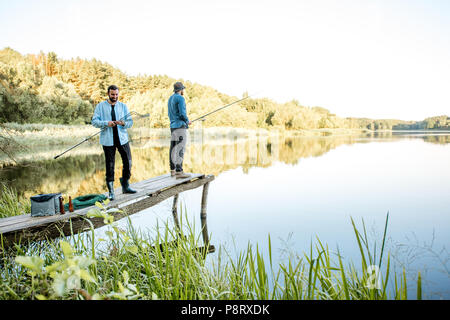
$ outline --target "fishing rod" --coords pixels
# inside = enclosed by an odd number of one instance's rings
[[[199,120],[204,120],[204,118],[212,114],[228,107],[237,103],[245,100],[256,94],[252,94],[226,105],[219,108],[191,121],[191,123],[192,123]],[[89,140],[95,136],[101,133],[107,127],[105,127],[98,132],[88,137],[79,143],[71,147],[62,153],[54,157],[54,160],[71,150],[77,147],[83,143]],[[143,115],[138,113],[134,111],[132,111],[119,120],[120,121],[132,114],[136,114],[138,118],[138,119],[150,117],[149,113]]]
[[[58,155],[53,158],[56,159],[69,151],[77,147],[83,143],[89,140],[95,136],[99,134],[107,128],[108,127],[104,127],[98,132],[88,137],[82,141],[75,145],[71,147],[65,151]],[[140,114],[134,111],[131,112],[127,114],[119,120],[117,121],[121,121],[130,116],[133,114],[137,115],[137,119],[146,118],[147,118],[151,115],[148,113],[144,114]]]
[[[250,95],[243,98],[221,107],[206,114],[202,116],[191,121],[191,123],[192,123],[199,120],[204,120],[204,118],[212,114],[228,107],[232,105],[245,100],[249,98],[255,94],[251,95]]]

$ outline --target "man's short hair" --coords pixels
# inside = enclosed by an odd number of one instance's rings
[[[119,88],[115,85],[110,85],[107,90],[108,95],[110,91],[111,90],[119,90]]]

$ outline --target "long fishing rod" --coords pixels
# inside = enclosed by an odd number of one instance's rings
[[[201,116],[200,117],[193,120],[190,122],[192,123],[196,121],[201,120],[210,115],[237,103],[245,100],[249,98],[254,95],[253,93],[253,95],[249,95],[243,98],[221,107],[208,113]],[[54,157],[54,160],[71,150],[77,147],[83,143],[89,140],[95,136],[99,134],[104,130],[107,128],[105,127],[98,132],[88,137],[79,143],[71,147],[62,153]],[[132,114],[136,114],[139,118],[146,118],[150,116],[149,113],[142,115],[134,111],[132,111],[118,121],[122,120]]]
[[[245,100],[249,98],[255,94],[251,95],[250,95],[243,98],[221,107],[206,114],[202,116],[191,121],[191,123],[195,122],[196,121],[201,120],[208,116],[212,114],[228,107],[232,105]]]
[[[107,128],[108,127],[104,127],[98,132],[88,137],[82,141],[66,150],[60,154],[54,157],[54,159],[56,159],[69,151],[77,147],[83,143],[89,140],[95,136],[99,134]],[[143,115],[138,113],[134,111],[131,112],[127,114],[119,120],[117,121],[121,121],[123,120],[129,116],[133,114],[136,114],[138,118],[138,119],[145,118],[149,117],[151,115],[148,113]]]

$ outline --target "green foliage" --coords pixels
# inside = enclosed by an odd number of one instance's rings
[[[85,60],[79,58],[68,60],[59,59],[54,52],[23,56],[11,49],[7,48],[0,51],[0,122],[35,123],[57,123],[67,124],[89,122],[95,105],[106,98],[106,89],[111,84],[115,84],[120,88],[121,100],[129,105],[130,110],[151,114],[152,126],[158,128],[168,127],[167,101],[172,93],[172,85],[177,80],[164,75],[146,76],[148,75],[129,76],[108,64],[95,59]],[[310,108],[302,106],[296,101],[280,104],[266,98],[260,99],[249,99],[232,106],[229,110],[211,115],[203,124],[208,127],[224,126],[254,128],[303,129],[332,128],[350,128],[347,120],[336,117],[327,110],[319,107]],[[189,117],[193,119],[238,99],[219,92],[213,88],[185,81]]]
[[[43,80],[42,84],[39,88],[38,92],[44,105],[43,108],[43,113],[40,119],[48,119],[50,120],[54,118],[65,124],[72,123],[78,119],[83,120],[83,119],[88,120],[91,116],[92,108],[90,103],[81,99],[79,95],[76,92],[72,84],[67,84],[54,77],[45,76]]]
[[[15,189],[9,187],[4,183],[0,181],[0,219],[12,216],[21,215],[25,212],[31,212],[31,206],[30,202],[25,199],[19,197]]]
[[[78,58],[69,60],[59,59],[55,52],[24,56],[8,47],[0,51],[0,122],[74,124],[72,123],[89,123],[96,104],[107,98],[106,93],[108,85],[115,84],[120,88],[120,99],[129,105],[130,110],[151,114],[151,126],[157,128],[168,128],[167,101],[172,93],[172,84],[179,80],[163,75],[147,75],[129,76],[113,66],[95,59],[87,60]],[[310,107],[303,106],[296,100],[284,103],[277,103],[267,98],[247,99],[225,111],[209,116],[203,125],[208,127],[221,126],[291,130],[326,129],[335,128],[373,130],[412,129],[437,129],[450,127],[450,119],[445,116],[426,119],[422,122],[410,122],[386,119],[378,120],[355,118],[340,118],[326,109],[318,106]],[[189,117],[193,119],[238,99],[220,92],[210,87],[184,81],[187,88],[186,97]]]
[[[15,256],[15,262],[28,270],[28,275],[31,276],[31,285],[32,291],[38,290],[40,292],[35,294],[35,298],[42,300],[47,299],[52,299],[66,296],[76,290],[82,289],[82,280],[86,283],[90,282],[97,283],[89,268],[89,267],[97,262],[94,259],[80,255],[74,255],[74,250],[68,242],[64,241],[58,242],[63,255],[63,260],[58,260],[44,267],[45,263],[44,259],[38,256]]]
[[[406,121],[390,119],[380,119],[376,120],[364,118],[356,119],[358,118],[348,118],[356,125],[360,128],[374,131],[379,130],[431,130],[435,129],[440,130],[450,130],[450,117],[443,115],[441,116],[431,117],[426,119],[422,121]]]
[[[263,252],[258,245],[250,245],[234,257],[220,247],[217,259],[213,260],[211,266],[207,265],[204,252],[198,250],[199,244],[197,232],[188,222],[184,224],[185,210],[182,214],[181,229],[172,230],[166,222],[163,228],[156,227],[154,232],[146,237],[134,229],[130,221],[127,231],[119,228],[108,218],[109,230],[105,233],[109,239],[96,239],[93,228],[87,236],[72,236],[63,241],[18,246],[12,251],[0,251],[0,261],[2,265],[0,272],[0,299],[119,299],[123,300],[138,299],[170,299],[285,300],[367,300],[408,299],[405,269],[400,276],[391,273],[389,253],[385,265],[383,259],[388,219],[387,218],[380,252],[376,251],[377,246],[369,243],[364,223],[361,233],[352,220],[357,243],[361,252],[362,269],[358,270],[353,264],[346,266],[338,248],[337,252],[338,262],[334,261],[327,245],[323,245],[319,239],[302,258],[293,252],[286,261],[274,266],[270,235],[268,237],[268,250]],[[98,204],[91,217],[109,217],[106,203]],[[374,277],[370,270],[374,265],[385,270],[385,277]],[[417,284],[417,300],[422,298],[421,277],[419,273]],[[393,279],[395,285],[390,292],[386,289]],[[100,247],[99,243],[107,244]]]
[[[130,282],[130,278],[128,273],[125,269],[121,273],[123,280],[117,282],[117,289],[112,287],[109,293],[102,292],[102,293],[97,292],[92,288],[97,288],[101,278],[98,277],[96,272],[98,262],[95,258],[95,247],[92,247],[92,256],[76,254],[76,251],[68,241],[60,240],[58,249],[49,244],[46,250],[52,250],[56,254],[48,254],[53,257],[49,262],[37,255],[19,255],[15,257],[14,262],[23,267],[30,279],[25,280],[31,288],[32,297],[40,300],[55,299],[66,299],[72,296],[73,297],[98,300],[101,299],[114,299],[127,300],[140,298],[141,295],[135,285]],[[111,231],[107,231],[107,234],[110,238],[112,244],[116,247],[121,246],[130,252],[137,253],[137,247],[129,244],[130,237],[127,236],[124,231],[116,227],[113,223],[114,219],[109,213],[121,211],[113,208],[109,209],[107,207],[109,200],[104,203],[96,203],[96,208],[89,211],[88,217],[101,217],[105,219],[105,223],[111,226],[116,233],[116,238]],[[157,296],[152,295],[153,299]]]
[[[427,118],[423,121],[411,124],[408,129],[426,129],[430,130],[434,129],[443,130],[450,130],[450,117],[449,117],[445,115],[441,115],[443,116],[439,116]]]

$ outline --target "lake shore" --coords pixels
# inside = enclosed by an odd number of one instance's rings
[[[99,129],[89,125],[28,124],[6,123],[0,127],[0,137],[11,139],[12,143],[3,145],[2,153],[0,153],[0,167],[20,164],[37,158],[42,159],[50,159],[89,137],[99,132]],[[407,135],[411,133],[421,132],[426,133],[433,132],[433,134],[445,132],[436,130],[420,130],[412,131],[408,130],[400,131],[388,130],[374,131],[362,129],[328,128],[304,130],[292,130],[274,129],[270,130],[262,128],[252,129],[233,127],[210,127],[192,126],[189,130],[190,142],[197,143],[218,144],[222,143],[226,144],[230,141],[242,141],[246,139],[271,138],[313,138],[359,136],[366,135],[370,137],[376,136],[389,137],[395,134]],[[143,146],[162,147],[167,145],[170,140],[170,131],[166,128],[155,128],[135,127],[128,130],[134,148],[139,148]],[[102,152],[98,147],[99,139],[98,134],[71,151],[71,154],[82,155],[98,154]]]
[[[89,125],[69,125],[4,123],[0,129],[0,136],[7,137],[13,140],[13,144],[7,146],[8,155],[5,151],[0,154],[0,166],[14,165],[35,158],[36,156],[48,158],[61,153],[72,146],[99,132],[99,129]],[[367,130],[353,129],[323,129],[301,130],[282,130],[252,129],[232,127],[206,127],[192,126],[189,131],[192,142],[200,142],[216,143],[223,140],[237,140],[258,137],[314,137],[359,135],[367,132]],[[128,130],[133,145],[138,147],[142,144],[160,146],[165,145],[170,139],[170,131],[166,128],[154,128],[136,127]],[[96,154],[102,151],[98,147],[99,136],[95,136],[70,152],[74,154]]]
[[[66,125],[44,124],[28,124],[4,123],[0,129],[0,134],[13,139],[19,144],[28,146],[45,145],[70,145],[76,141],[85,139],[89,136],[99,132],[99,129],[89,125]],[[190,130],[191,134],[196,134],[200,131],[207,136],[221,135],[236,136],[240,137],[255,133],[258,135],[272,135],[295,136],[312,136],[343,135],[357,134],[371,131],[364,129],[326,128],[321,129],[299,130],[286,130],[280,129],[270,130],[262,128],[252,129],[233,127],[203,127],[193,126]],[[136,127],[128,130],[132,139],[147,139],[170,138],[170,131],[166,128],[154,128]]]

